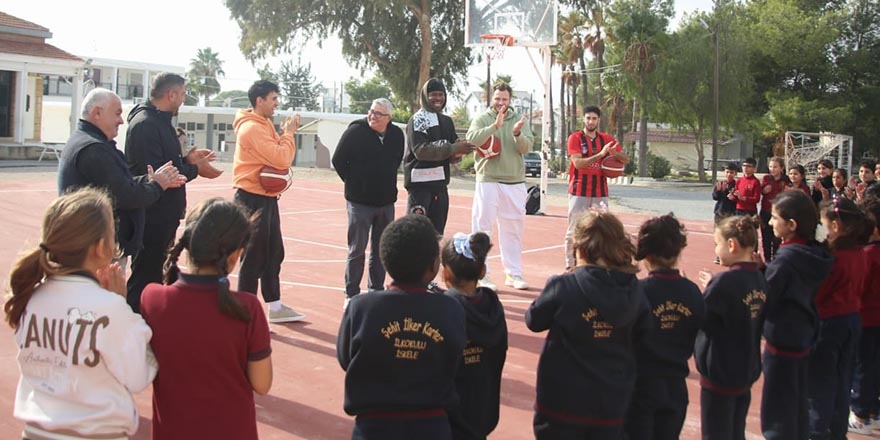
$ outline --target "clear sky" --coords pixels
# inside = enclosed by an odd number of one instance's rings
[[[226,78],[220,80],[224,90],[245,89],[256,79],[256,68],[245,59],[238,47],[240,31],[221,0],[158,0],[142,1],[120,0],[90,0],[85,2],[66,0],[4,0],[0,5],[0,9],[4,12],[49,28],[53,35],[49,43],[74,54],[85,57],[95,57],[147,62],[187,67],[199,48],[210,47],[219,54],[224,63]],[[311,62],[312,71],[319,81],[329,88],[352,77],[361,77],[360,72],[348,66],[341,56],[341,45],[337,39],[329,39],[319,48],[316,43],[310,43],[303,49],[302,62]],[[534,89],[538,97],[542,86],[523,49],[507,50],[503,60],[493,63],[493,72],[516,72],[513,77],[516,89]],[[677,20],[683,13],[711,8],[711,0],[676,0]],[[469,81],[472,90],[485,77],[485,63],[472,66]],[[280,65],[280,57],[268,62],[274,69]],[[296,54],[286,56],[295,60]],[[539,67],[541,62],[536,56]]]

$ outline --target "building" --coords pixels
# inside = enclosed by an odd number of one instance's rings
[[[525,115],[533,114],[533,118],[536,111],[540,111],[543,104],[534,100],[534,94],[528,91],[514,90],[510,105],[518,114]],[[486,100],[486,95],[483,90],[478,92],[470,92],[465,99],[464,104],[467,111],[468,119],[472,120],[478,115],[485,111],[487,107]],[[541,95],[538,99],[543,99]]]
[[[691,134],[677,131],[663,125],[649,124],[648,129],[648,146],[651,153],[669,160],[674,170],[679,171],[697,171],[698,156],[696,148],[696,138]],[[721,170],[727,162],[732,161],[740,162],[745,158],[753,156],[753,145],[740,134],[732,137],[719,139],[718,156],[718,166]],[[704,158],[704,170],[711,175],[712,146],[712,140],[710,136],[702,139],[702,146]],[[625,143],[634,143],[637,150],[640,132],[633,131],[625,134],[624,139]]]
[[[0,158],[35,159],[47,149],[44,132],[47,128],[47,119],[52,121],[52,129],[57,128],[64,131],[63,142],[67,139],[81,103],[83,84],[81,80],[85,66],[85,60],[47,43],[52,36],[49,29],[34,23],[0,12]],[[60,119],[44,115],[44,93],[47,87],[44,80],[47,75],[69,79],[70,95],[59,104],[66,109],[66,115]]]

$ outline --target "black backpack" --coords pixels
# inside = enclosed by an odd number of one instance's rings
[[[527,191],[527,200],[525,206],[525,210],[527,215],[534,215],[538,213],[540,209],[541,201],[541,193],[539,185],[532,185]]]

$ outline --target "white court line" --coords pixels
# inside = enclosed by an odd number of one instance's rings
[[[330,212],[347,211],[345,208],[333,208],[331,209],[308,210],[302,211],[290,211],[279,213],[283,216],[289,215],[306,214],[325,213]]]
[[[344,259],[340,259],[320,260],[303,260],[289,259],[285,259],[282,263],[344,263],[348,260]]]
[[[545,247],[526,250],[522,251],[522,254],[525,254],[541,252],[549,250],[561,249],[564,245],[554,245]],[[500,253],[492,256],[487,257],[487,259],[497,259],[501,257]]]
[[[291,238],[293,237],[283,237],[284,240],[292,241],[297,242],[319,246],[327,247],[335,249],[344,250],[348,250],[348,246],[341,246],[323,243],[306,240]]]

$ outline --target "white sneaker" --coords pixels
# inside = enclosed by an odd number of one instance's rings
[[[343,307],[343,311],[347,310],[347,308],[350,302],[351,298],[352,297],[346,296],[344,302]]]
[[[852,433],[869,435],[873,434],[873,429],[876,428],[872,424],[870,419],[862,419],[857,416],[852,412],[850,412],[849,420],[848,431]]]
[[[488,275],[478,281],[478,286],[488,288],[494,291],[497,291],[497,285],[491,281],[491,280]]]
[[[513,287],[518,290],[526,290],[529,286],[527,282],[519,275],[511,275],[507,274],[505,278],[505,285]]]
[[[295,310],[287,306],[282,304],[280,309],[276,311],[269,310],[269,317],[268,321],[271,323],[279,323],[294,322],[302,320],[306,317],[306,315],[295,311]]]

